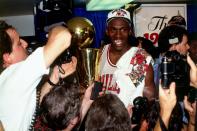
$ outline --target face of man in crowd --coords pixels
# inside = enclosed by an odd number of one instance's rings
[[[27,42],[26,42],[22,39],[20,39],[19,35],[15,29],[9,28],[11,29],[9,29],[6,31],[10,37],[12,42],[12,52],[10,54],[11,64],[13,64],[21,61],[26,59],[28,55],[27,49],[26,49],[28,45]]]
[[[130,32],[131,34],[131,29],[128,22],[123,18],[116,18],[112,20],[108,23],[107,32],[107,34],[109,37],[112,43],[112,45],[111,45],[114,50],[119,51],[123,51],[128,49],[129,45],[129,41],[128,40]]]
[[[185,35],[184,34],[181,42],[182,43],[177,44],[176,46],[176,50],[181,54],[186,55],[190,47],[188,43],[188,37]]]

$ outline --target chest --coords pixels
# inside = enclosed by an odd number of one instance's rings
[[[121,58],[122,54],[110,53],[109,52],[108,59],[113,65],[117,65],[116,64],[120,58]]]

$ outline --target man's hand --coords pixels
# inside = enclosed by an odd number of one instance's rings
[[[94,86],[94,82],[93,84],[89,86],[86,90],[82,101],[80,114],[81,120],[82,122],[84,118],[91,105],[93,102],[94,101],[90,99],[90,98],[92,91],[92,90]]]
[[[161,83],[159,87],[159,100],[161,111],[168,112],[171,114],[172,111],[176,103],[176,99],[177,101],[175,91],[176,85],[175,87],[175,82],[172,82],[170,85],[169,89],[165,89],[161,87]]]
[[[186,96],[185,95],[184,99],[183,103],[184,101],[184,107],[189,113],[189,119],[190,117],[188,125],[188,131],[194,131],[195,129],[195,123],[196,109],[196,101],[192,103],[191,104],[188,100],[188,97]]]
[[[183,103],[184,101],[184,106],[187,111],[188,111],[190,118],[190,122],[195,123],[195,119],[196,109],[196,102],[192,103],[191,104],[188,100],[188,97],[186,96],[185,95],[184,99]]]
[[[70,46],[71,42],[71,38],[72,36],[68,29],[62,26],[57,26],[53,28],[49,33],[48,40],[45,46],[44,47],[44,57],[46,68],[50,67],[50,66],[59,55],[66,49]]]
[[[160,82],[159,91],[159,101],[161,110],[160,111],[160,115],[166,127],[168,127],[169,121],[170,116],[173,109],[176,104],[177,100],[176,98],[175,89],[176,87],[175,82],[172,82],[170,85],[169,89],[166,89],[162,88],[161,84],[161,80]]]
[[[168,128],[170,116],[171,116],[171,113],[173,109],[176,104],[177,100],[176,98],[175,89],[176,87],[175,82],[172,82],[170,85],[169,89],[166,89],[162,88],[161,81],[160,79],[159,92],[159,96],[160,112],[160,116],[162,120],[165,125],[166,128]],[[159,119],[158,119],[155,126],[154,131],[162,131],[162,129],[160,125]]]
[[[86,90],[84,95],[83,100],[85,103],[92,103],[94,101],[90,99],[90,97],[92,92],[93,86],[94,88],[94,83],[90,85]]]

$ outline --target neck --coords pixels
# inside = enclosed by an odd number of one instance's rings
[[[110,48],[110,52],[117,55],[122,55],[126,52],[132,47],[128,45],[129,46],[124,46],[126,47],[120,50],[118,50],[114,48],[111,46]]]
[[[128,47],[121,50],[116,50],[112,48],[110,48],[109,53],[109,58],[111,62],[111,63],[116,64],[117,62],[124,53],[128,51],[131,47],[132,46],[128,46]]]

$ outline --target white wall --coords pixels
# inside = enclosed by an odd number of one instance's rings
[[[15,27],[20,34],[20,36],[33,36],[35,35],[34,20],[34,15],[24,15],[20,16],[12,16],[4,17],[0,17],[0,19],[4,20],[9,24]]]

